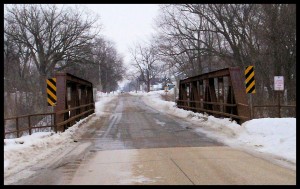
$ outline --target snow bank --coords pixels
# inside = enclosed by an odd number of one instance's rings
[[[65,148],[70,144],[74,142],[73,136],[76,134],[78,128],[89,119],[89,124],[91,124],[100,116],[104,114],[104,108],[106,104],[115,99],[118,94],[116,93],[112,93],[108,94],[104,93],[97,93],[97,100],[98,100],[95,104],[95,113],[79,121],[71,127],[70,127],[64,132],[38,132],[31,135],[24,136],[20,138],[10,139],[4,139],[4,168],[5,176],[12,174],[21,170],[28,166],[32,165],[41,160],[48,158],[54,152],[61,149]]]
[[[155,91],[145,94],[139,93],[135,95],[143,95],[143,99],[146,104],[158,110],[187,120],[192,122],[199,127],[195,131],[203,132],[211,137],[216,139],[230,146],[239,146],[260,152],[269,153],[291,162],[296,163],[296,118],[266,118],[249,120],[241,125],[228,118],[215,118],[214,116],[210,116],[206,114],[198,113],[177,108],[175,102],[170,102],[162,100],[161,94],[164,94],[164,91]]]

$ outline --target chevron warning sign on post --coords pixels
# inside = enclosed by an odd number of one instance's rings
[[[55,106],[56,104],[57,99],[56,92],[56,78],[50,78],[52,79],[47,79],[47,98],[48,106]]]
[[[245,70],[245,76],[246,80],[245,81],[246,89],[246,93],[255,93],[255,86],[254,71],[254,66],[247,66]]]

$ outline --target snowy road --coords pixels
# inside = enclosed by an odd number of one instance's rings
[[[88,140],[93,139],[94,143],[94,150],[106,150],[129,149],[152,148],[200,146],[220,146],[221,144],[207,137],[203,134],[199,137],[200,133],[192,132],[191,130],[192,124],[185,122],[178,118],[171,117],[157,111],[144,104],[139,97],[124,94],[115,102],[113,110],[108,120],[104,123],[103,127],[92,136],[90,137],[84,138],[84,140]]]
[[[31,168],[31,170],[36,172],[32,177],[22,180],[15,184],[99,184],[198,184],[296,184],[295,171],[284,168],[244,152],[231,148],[209,138],[205,134],[195,131],[195,125],[157,111],[144,104],[140,97],[127,94],[122,94],[114,103],[110,103],[105,110],[107,114],[101,117],[94,117],[94,123],[87,128],[81,131],[73,141],[77,141],[61,153],[54,154],[51,162]]]

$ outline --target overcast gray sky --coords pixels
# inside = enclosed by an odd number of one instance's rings
[[[127,65],[130,58],[128,51],[128,47],[133,45],[133,43],[143,40],[147,41],[150,38],[151,34],[155,32],[152,26],[154,25],[154,19],[158,14],[159,6],[156,4],[83,4],[79,6],[84,6],[100,16],[100,22],[103,27],[102,34],[115,43],[118,52],[124,56],[124,60]]]
[[[128,51],[128,48],[133,46],[133,44],[141,40],[146,41],[150,39],[151,34],[155,33],[153,26],[154,24],[154,18],[158,15],[159,5],[157,4],[64,4],[67,6],[77,6],[88,9],[96,14],[98,14],[100,18],[99,23],[103,28],[100,33],[105,36],[105,38],[115,43],[115,46],[119,54],[123,56],[125,65],[130,64],[130,55]],[[57,4],[59,7],[65,5],[63,4]]]

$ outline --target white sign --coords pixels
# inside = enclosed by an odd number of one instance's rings
[[[168,92],[168,88],[169,87],[165,86],[165,92]]]
[[[274,76],[274,90],[277,91],[283,91],[284,89],[284,77],[282,76]]]

